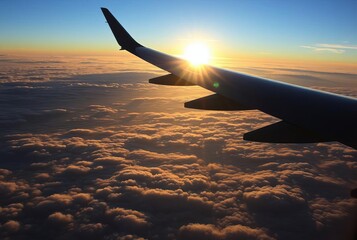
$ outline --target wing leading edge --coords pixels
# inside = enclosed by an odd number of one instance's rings
[[[147,48],[136,42],[115,18],[106,8],[102,8],[103,13],[119,45],[124,49],[144,60],[156,66],[169,72],[171,74],[149,80],[151,83],[181,86],[198,85],[212,91],[216,94],[188,102],[184,105],[191,108],[215,110],[247,110],[256,109],[283,120],[282,121],[245,134],[244,139],[252,141],[282,143],[305,143],[329,141],[338,141],[357,150],[357,99],[272,80],[240,73],[205,65],[198,67],[193,67],[185,60]]]

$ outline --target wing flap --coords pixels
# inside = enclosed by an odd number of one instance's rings
[[[245,110],[253,110],[253,109],[242,105],[238,103],[219,94],[215,94],[211,95],[194,100],[185,103],[184,106],[187,108],[199,109],[204,110],[222,110],[226,111]]]
[[[288,123],[284,121],[278,122],[253,131],[244,134],[243,139],[245,140],[258,142],[277,143],[310,143],[323,142],[334,141],[331,139],[325,138],[305,129]]]
[[[186,60],[148,48],[144,47],[134,40],[106,8],[102,8],[103,13],[118,43],[126,50],[146,61],[166,71],[213,92],[221,95],[228,99],[235,100],[232,104],[223,102],[215,103],[206,99],[196,100],[186,103],[186,107],[191,108],[215,110],[247,110],[246,105],[285,121],[284,123],[269,126],[246,134],[244,139],[253,141],[270,142],[304,143],[335,140],[357,149],[356,135],[357,109],[357,99],[330,93],[273,80],[205,65],[198,68],[192,67]],[[321,136],[328,136],[327,138]]]
[[[193,86],[196,84],[193,84],[173,74],[169,74],[167,75],[166,75],[150,79],[149,78],[149,83],[162,85],[179,86]]]

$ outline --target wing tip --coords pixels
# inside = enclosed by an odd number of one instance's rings
[[[110,11],[105,7],[101,7],[101,10],[104,11]]]
[[[132,53],[136,53],[135,52],[136,47],[142,47],[142,45],[135,41],[125,29],[107,8],[102,7],[101,9],[117,41],[121,48],[127,50]]]

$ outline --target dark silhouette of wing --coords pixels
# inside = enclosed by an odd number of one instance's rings
[[[321,91],[237,72],[227,70],[207,65],[202,65],[198,67],[194,67],[185,60],[147,48],[136,42],[106,8],[102,8],[105,17],[119,45],[124,49],[144,60],[156,66],[169,72],[171,74],[150,80],[151,83],[181,86],[198,85],[212,91],[216,94],[188,102],[184,106],[191,108],[215,110],[247,110],[256,109],[280,119],[283,121],[245,134],[244,139],[252,141],[294,143],[306,143],[326,141],[338,141],[357,150],[357,99]]]

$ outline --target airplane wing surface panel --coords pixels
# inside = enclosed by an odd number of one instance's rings
[[[243,139],[245,140],[261,142],[280,143],[311,143],[333,141],[330,139],[324,138],[315,133],[309,131],[305,129],[295,126],[284,121],[281,121],[244,134]]]
[[[243,138],[251,140],[273,142],[279,141],[271,137],[274,132],[281,135],[283,131],[285,142],[296,142],[339,141],[356,149],[357,135],[357,99],[321,91],[241,73],[218,68],[208,65],[202,65],[198,67],[194,67],[186,60],[147,48],[135,41],[107,9],[102,8],[103,13],[119,45],[124,49],[144,60],[170,73],[170,74],[151,81],[160,84],[165,84],[166,78],[166,85],[198,85],[218,94],[215,98],[219,99],[218,95],[237,103],[235,104],[230,103],[230,110],[244,106],[245,109],[257,109],[284,121],[267,129],[259,129],[248,134]],[[198,101],[192,101],[186,104],[199,107],[209,103],[211,108],[224,108],[222,104],[215,104],[205,99]],[[300,131],[305,132],[300,137],[296,134]],[[262,136],[269,133],[270,137],[263,138]],[[177,80],[183,79],[184,83]],[[315,133],[316,135],[306,133]]]

